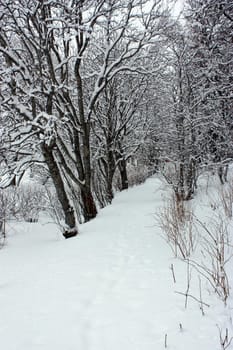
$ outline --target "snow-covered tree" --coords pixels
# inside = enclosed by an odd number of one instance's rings
[[[205,119],[203,126],[205,130],[205,139],[202,145],[203,152],[202,157],[202,161],[208,163],[216,163],[218,168],[221,181],[223,181],[222,170],[222,166],[228,163],[232,158],[232,104],[233,100],[232,91],[232,62],[233,6],[233,1],[196,1],[188,0],[186,8],[187,28],[189,39],[189,49],[193,56],[192,63],[192,78],[195,83],[195,97],[196,109]]]
[[[95,109],[95,117],[93,127],[94,138],[95,160],[98,164],[97,168],[99,171],[99,177],[103,176],[107,203],[112,201],[113,195],[113,179],[117,169],[120,177],[120,190],[128,189],[127,164],[128,160],[134,155],[144,140],[146,133],[146,121],[148,117],[144,110],[146,104],[144,100],[148,86],[147,81],[147,75],[129,74],[124,73],[113,79],[103,92],[99,101]]]
[[[92,179],[90,136],[94,108],[102,92],[110,81],[122,71],[136,72],[140,68],[143,50],[154,42],[166,24],[166,18],[160,15],[165,11],[162,1],[137,0],[97,1],[84,0],[40,1],[24,0],[20,1],[0,0],[0,52],[2,64],[0,73],[1,83],[1,112],[4,119],[9,121],[4,132],[9,151],[13,156],[8,159],[7,166],[9,172],[13,177],[33,162],[45,162],[55,185],[59,199],[66,215],[66,220],[69,230],[73,231],[75,226],[75,215],[68,193],[73,190],[80,193],[82,213],[85,221],[95,217],[97,212],[91,185]]]

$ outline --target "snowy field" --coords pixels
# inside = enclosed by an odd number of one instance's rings
[[[10,350],[161,350],[166,348],[170,350],[221,350],[219,328],[224,338],[227,327],[230,339],[233,334],[231,319],[231,311],[233,304],[230,297],[226,307],[203,279],[202,284],[202,300],[211,306],[204,306],[204,317],[200,309],[200,302],[188,297],[188,305],[185,309],[185,296],[175,292],[185,293],[187,286],[187,265],[183,261],[174,258],[169,246],[161,236],[161,232],[156,223],[154,214],[161,209],[168,194],[166,188],[158,178],[151,178],[144,184],[117,195],[112,205],[100,211],[96,219],[80,226],[80,235],[65,241],[57,227],[44,218],[38,223],[9,223],[9,233],[6,246],[0,251],[0,339],[1,349]],[[203,190],[195,200],[196,209],[204,218],[208,202]],[[199,299],[199,286],[197,273],[193,270],[190,285],[190,294]],[[176,283],[172,277],[171,264],[173,263]],[[227,349],[233,349],[233,342]]]

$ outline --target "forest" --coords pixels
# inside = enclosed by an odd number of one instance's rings
[[[230,350],[233,346],[232,289],[233,225],[233,0],[0,0],[0,307],[3,318],[0,322],[0,335],[5,350],[62,349],[79,350],[132,350],[170,349],[175,350]]]
[[[53,202],[58,202],[59,213],[65,220],[64,235],[78,234],[78,224],[92,219],[96,216],[98,209],[110,204],[116,192],[143,181],[156,172],[160,172],[171,186],[178,201],[186,201],[194,197],[199,175],[208,169],[217,170],[221,183],[226,181],[228,164],[232,161],[232,59],[233,2],[229,1],[207,1],[187,0],[180,16],[173,16],[173,1],[166,4],[161,0],[135,0],[59,1],[1,0],[0,5],[0,73],[1,137],[0,142],[1,188],[16,186],[29,168],[36,181],[47,187]]]

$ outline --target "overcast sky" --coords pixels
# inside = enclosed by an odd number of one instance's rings
[[[177,0],[175,5],[174,8],[174,15],[177,15],[175,16],[179,15],[179,14],[182,10],[184,5],[184,1],[186,0]]]

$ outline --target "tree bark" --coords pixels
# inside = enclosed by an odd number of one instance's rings
[[[62,177],[60,171],[53,154],[52,147],[42,143],[41,147],[44,158],[49,170],[50,175],[54,184],[58,199],[61,204],[64,214],[65,218],[65,222],[68,228],[62,234],[67,238],[77,235],[78,233],[74,211],[70,204],[69,199],[67,195]]]
[[[111,149],[111,142],[109,142],[106,152],[107,157],[107,161],[104,164],[105,172],[106,190],[106,197],[107,203],[111,203],[114,197],[113,188],[113,179],[116,167],[113,153]]]
[[[123,159],[119,161],[119,168],[121,180],[121,191],[127,189],[128,189],[129,186],[128,181],[127,169],[126,165],[126,161]]]
[[[82,163],[82,170],[80,174],[80,166],[77,167],[78,169],[80,180],[86,183],[80,188],[81,190],[82,207],[84,220],[86,222],[94,218],[97,214],[97,210],[95,202],[92,194],[91,187],[92,170],[91,167],[90,141],[90,120],[86,121],[85,119],[84,96],[83,87],[83,83],[80,72],[81,58],[77,58],[75,65],[75,75],[77,84],[78,100],[78,107],[79,113],[80,123],[82,130],[82,137],[81,148],[80,145],[80,141],[77,134],[76,139],[75,153],[78,161]],[[82,49],[82,46],[80,42],[78,42],[79,49]],[[82,33],[81,37],[84,35]]]
[[[95,204],[92,193],[90,188],[86,187],[82,187],[81,190],[82,208],[84,222],[86,222],[96,217],[97,213],[96,205]]]

